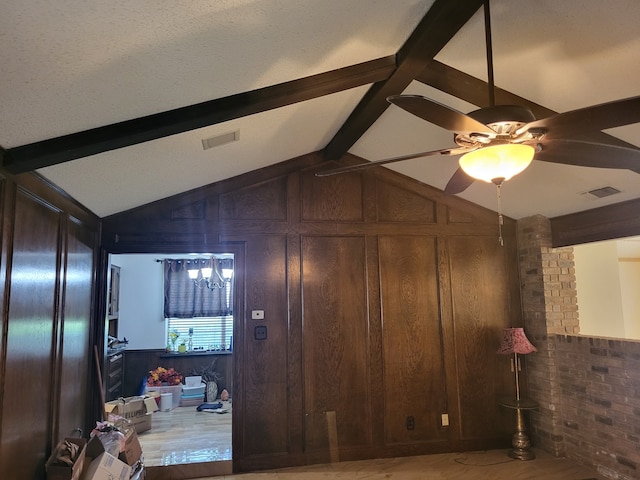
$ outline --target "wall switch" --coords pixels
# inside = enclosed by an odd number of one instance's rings
[[[252,310],[251,314],[251,318],[255,320],[259,320],[264,319],[264,310]]]
[[[441,423],[443,427],[448,427],[449,425],[449,417],[447,413],[443,413],[442,415],[441,413]]]
[[[265,340],[267,337],[267,327],[263,325],[259,325],[261,326],[256,326],[254,329],[254,338],[257,340]]]

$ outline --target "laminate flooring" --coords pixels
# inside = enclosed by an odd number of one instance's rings
[[[221,414],[196,411],[196,407],[179,407],[169,412],[153,412],[152,429],[139,435],[149,480],[184,478],[206,480],[422,480],[608,480],[593,469],[563,458],[557,458],[543,451],[535,449],[536,459],[529,461],[512,460],[505,450],[425,455],[418,456],[332,463],[240,474],[230,474],[232,456],[231,437],[232,412],[230,403],[223,402],[229,413]]]
[[[529,461],[514,460],[508,457],[506,450],[491,450],[492,451],[426,455],[420,456],[346,462],[290,468],[253,473],[225,475],[214,477],[201,477],[200,480],[359,480],[607,480],[594,470],[577,464],[567,459],[556,458],[544,452],[536,451],[537,458]]]
[[[231,431],[232,421],[232,406],[230,402],[222,402],[226,413],[197,412],[196,406],[182,407],[177,407],[170,411],[157,411],[152,414],[152,429],[137,435],[142,447],[145,465],[150,467],[224,461],[230,461],[232,457]]]

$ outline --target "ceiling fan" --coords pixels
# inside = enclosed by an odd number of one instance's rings
[[[387,97],[387,101],[431,123],[453,132],[457,147],[417,153],[328,170],[315,173],[319,177],[354,171],[389,163],[430,156],[461,156],[458,168],[445,187],[445,193],[454,194],[462,192],[476,180],[483,180],[499,186],[506,180],[521,172],[534,160],[577,166],[634,170],[640,174],[640,149],[587,140],[589,136],[602,130],[640,122],[640,96],[623,99],[557,114],[537,120],[529,108],[515,105],[495,105],[492,58],[489,0],[485,0],[484,10],[489,96],[490,106],[465,114],[421,95],[395,95]]]

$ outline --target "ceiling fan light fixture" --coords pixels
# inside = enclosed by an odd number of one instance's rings
[[[491,183],[495,183],[496,178],[502,181],[506,181],[527,168],[533,159],[536,150],[533,146],[521,144],[503,144],[481,148],[465,154],[459,160],[459,164],[462,170],[470,176],[476,179]]]

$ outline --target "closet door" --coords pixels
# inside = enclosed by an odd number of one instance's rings
[[[52,392],[55,379],[55,363],[57,291],[59,273],[60,211],[19,189],[16,196],[13,244],[6,286],[11,299],[5,328],[7,329],[2,404],[0,467],[0,478],[21,480],[26,479],[42,478],[44,472],[45,454],[50,450],[52,417],[55,406]]]

